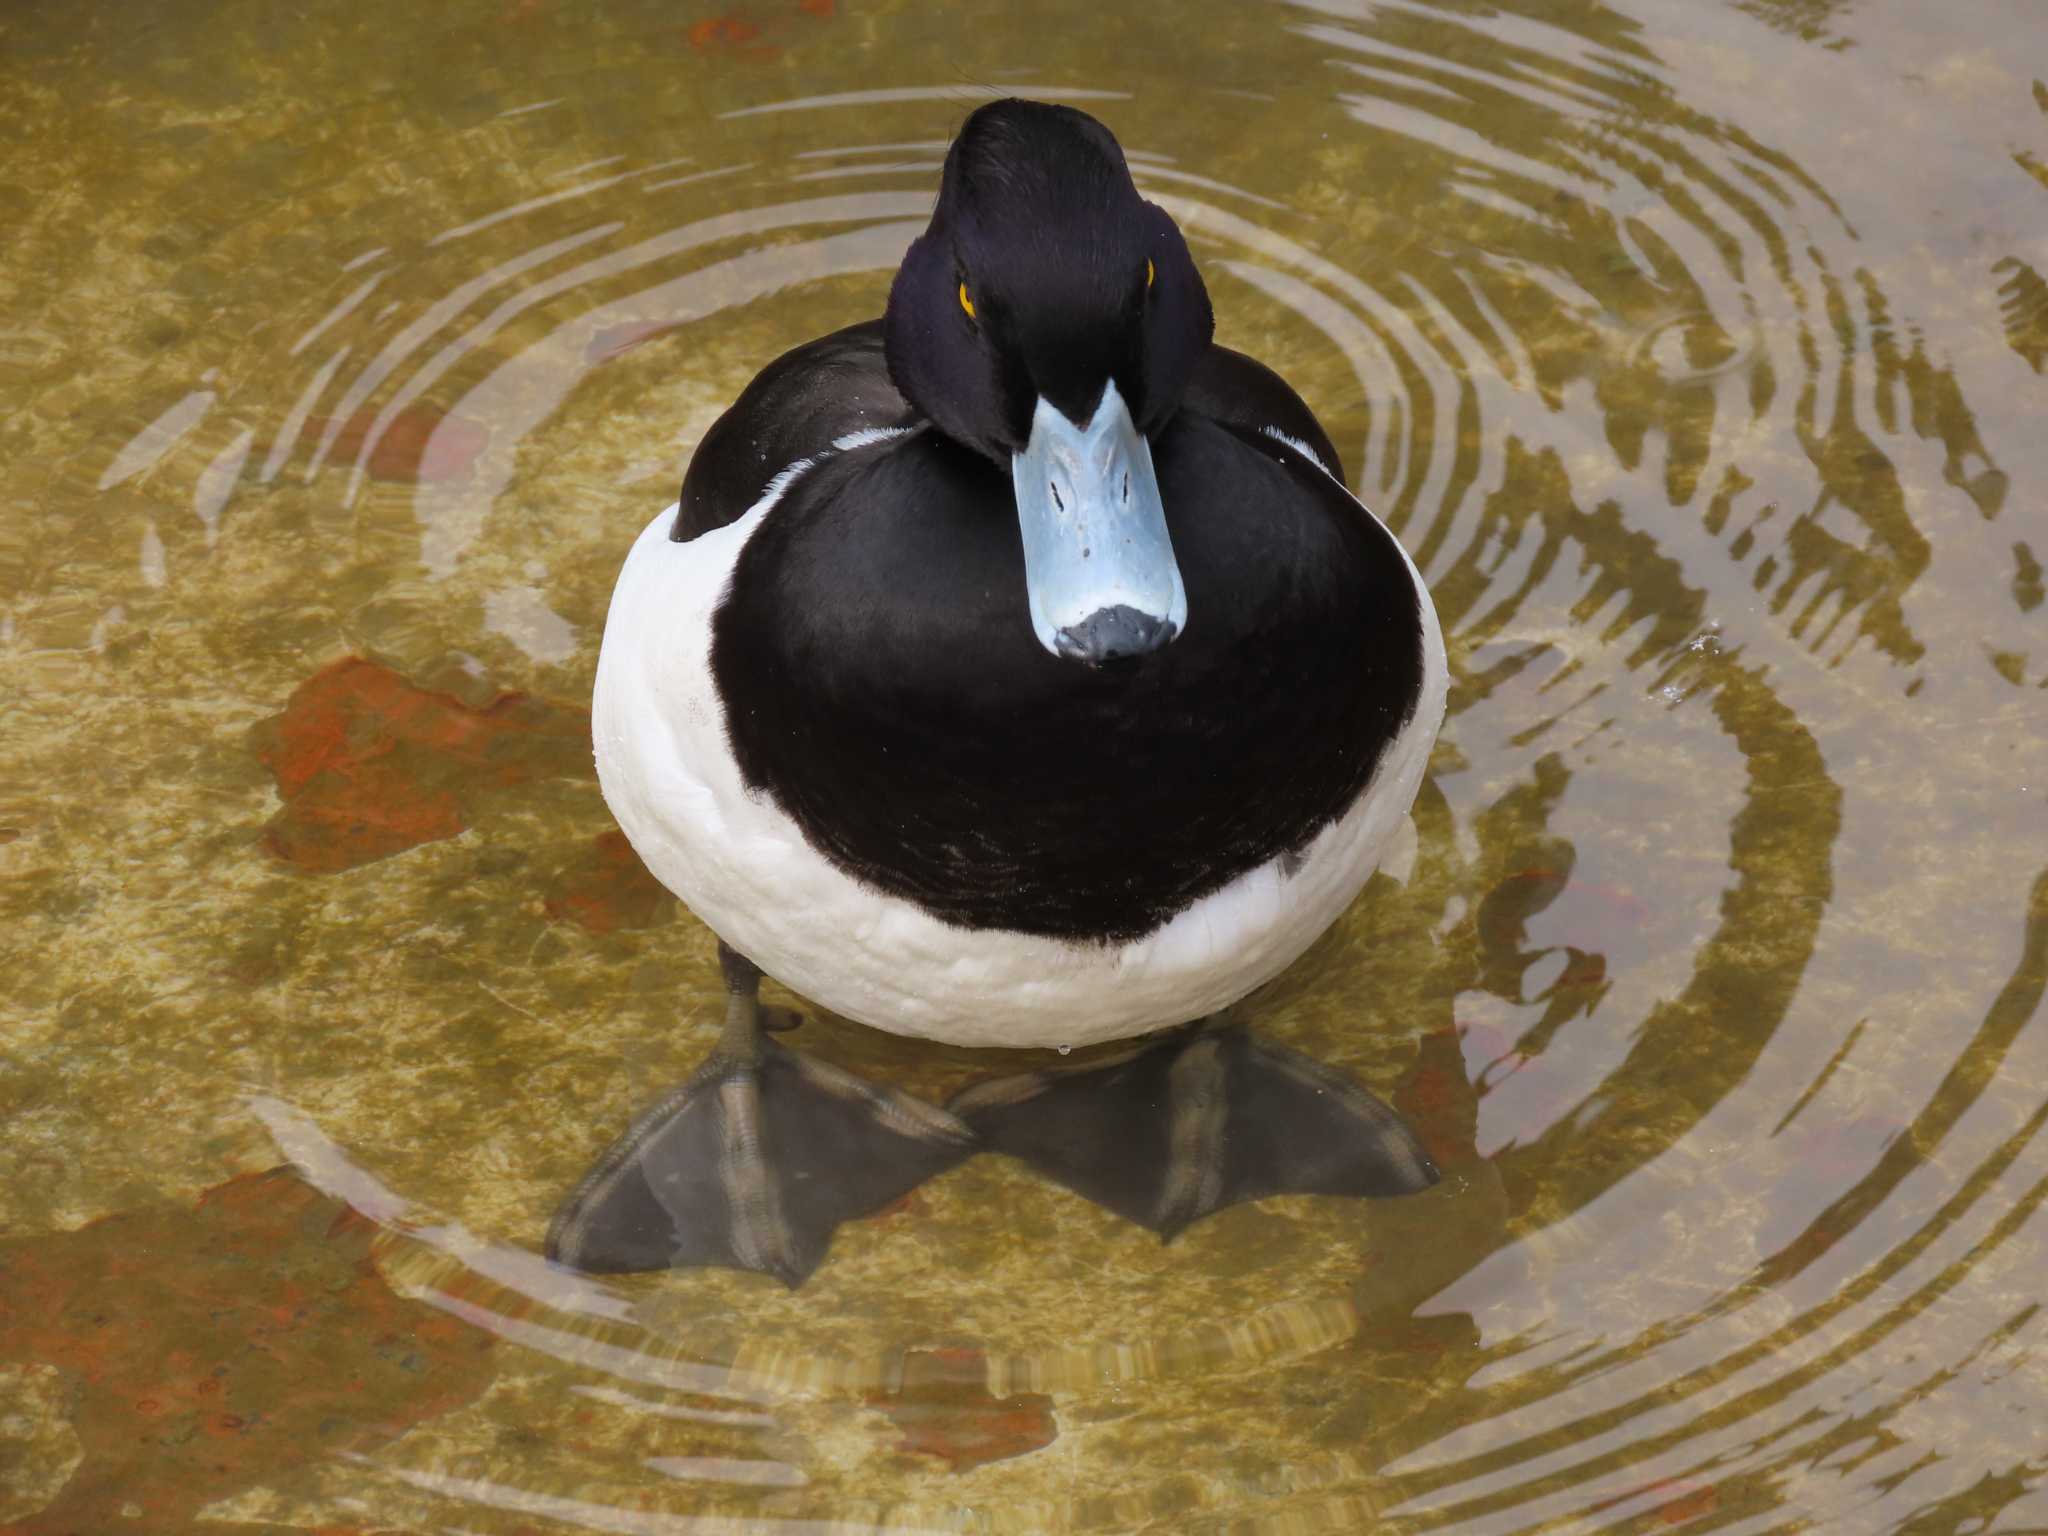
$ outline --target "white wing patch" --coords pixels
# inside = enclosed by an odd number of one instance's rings
[[[918,429],[910,427],[869,427],[845,434],[833,441],[832,448],[841,452],[857,450],[874,444],[908,435]]]
[[[1324,461],[1321,457],[1308,443],[1285,432],[1275,426],[1267,425],[1260,428],[1261,434],[1279,442],[1301,454],[1334,480],[1337,478],[1334,467]]]

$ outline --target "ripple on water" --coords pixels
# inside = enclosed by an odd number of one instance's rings
[[[309,1378],[407,1380],[399,1318],[431,1317],[435,1349],[481,1340],[492,1366],[369,1427],[341,1402],[347,1454],[287,1456],[289,1389],[178,1508],[280,1525],[648,1530],[1337,1530],[2040,1523],[2042,1152],[2048,864],[2039,815],[2042,542],[2020,515],[2042,483],[2039,208],[2041,93],[1960,13],[1929,38],[1840,6],[1200,6],[1165,29],[1098,7],[1023,30],[994,16],[776,3],[688,18],[497,0],[444,12],[297,16],[195,36],[174,13],[115,39],[29,23],[0,120],[50,124],[0,204],[22,226],[0,316],[14,511],[0,521],[0,662],[10,686],[0,914],[20,938],[8,1064],[10,1241],[167,1272],[119,1250],[120,1222],[202,1231],[229,1187],[282,1159],[282,1205],[347,1220],[290,1236],[230,1305],[314,1308],[281,1345]],[[715,956],[618,841],[588,771],[585,701],[616,561],[727,400],[780,349],[879,309],[890,270],[925,218],[946,138],[972,102],[1009,88],[1084,104],[1118,128],[1141,186],[1185,227],[1216,297],[1221,339],[1275,362],[1318,408],[1356,485],[1426,569],[1450,640],[1454,692],[1404,880],[1385,879],[1254,1009],[1261,1028],[1368,1081],[1414,1122],[1448,1177],[1406,1203],[1278,1201],[1226,1212],[1168,1246],[988,1158],[847,1229],[804,1292],[720,1272],[598,1284],[536,1258],[547,1210],[608,1137],[715,1037]],[[0,1348],[23,1409],[0,1421],[10,1520],[55,1519],[124,1464],[99,1435],[131,1409],[85,1331]],[[939,1095],[985,1068],[817,1018],[810,1038],[845,1065]],[[1901,104],[1874,153],[1842,136],[1876,98]]]

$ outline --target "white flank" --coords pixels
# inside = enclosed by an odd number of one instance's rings
[[[785,469],[742,519],[683,544],[670,541],[673,506],[650,522],[625,562],[611,605],[596,680],[592,722],[600,781],[610,809],[651,871],[721,937],[781,983],[834,1012],[886,1031],[974,1046],[1085,1045],[1186,1022],[1221,1009],[1278,974],[1342,913],[1370,875],[1382,850],[1404,823],[1443,716],[1448,675],[1441,631],[1419,574],[1407,563],[1423,602],[1423,696],[1357,802],[1311,843],[1291,877],[1271,860],[1128,945],[1095,945],[946,924],[911,903],[853,879],[815,850],[768,795],[747,790],[735,764],[709,662],[711,623],[742,549],[809,462]]]

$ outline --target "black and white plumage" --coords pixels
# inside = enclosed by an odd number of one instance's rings
[[[650,869],[741,957],[834,1012],[891,1032],[977,1046],[1073,1046],[1137,1035],[1211,1015],[1282,971],[1347,907],[1407,815],[1443,714],[1448,672],[1428,591],[1396,539],[1344,489],[1334,448],[1305,405],[1270,369],[1212,343],[1209,298],[1177,227],[1138,194],[1108,130],[1072,109],[1005,100],[975,112],[949,154],[931,227],[907,252],[884,317],[800,346],[767,367],[702,441],[675,506],[651,522],[628,555],[607,621],[593,707],[597,762],[607,803]]]

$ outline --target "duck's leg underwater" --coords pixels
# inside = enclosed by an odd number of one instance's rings
[[[839,1223],[871,1213],[977,1150],[972,1132],[954,1115],[909,1095],[875,1084],[769,1039],[758,998],[760,970],[721,943],[720,952],[728,993],[725,1031],[714,1053],[688,1080],[635,1120],[558,1209],[546,1237],[549,1258],[594,1273],[715,1265],[769,1272],[795,1288],[817,1268]]]
[[[1232,1204],[1287,1192],[1379,1197],[1413,1193],[1436,1183],[1439,1173],[1416,1139],[1392,1110],[1347,1078],[1296,1052],[1257,1039],[1243,1025],[1199,1022],[1100,1062],[982,1082],[959,1093],[946,1105],[977,1133],[984,1149],[1014,1155],[1056,1182],[1170,1239],[1192,1222]]]

